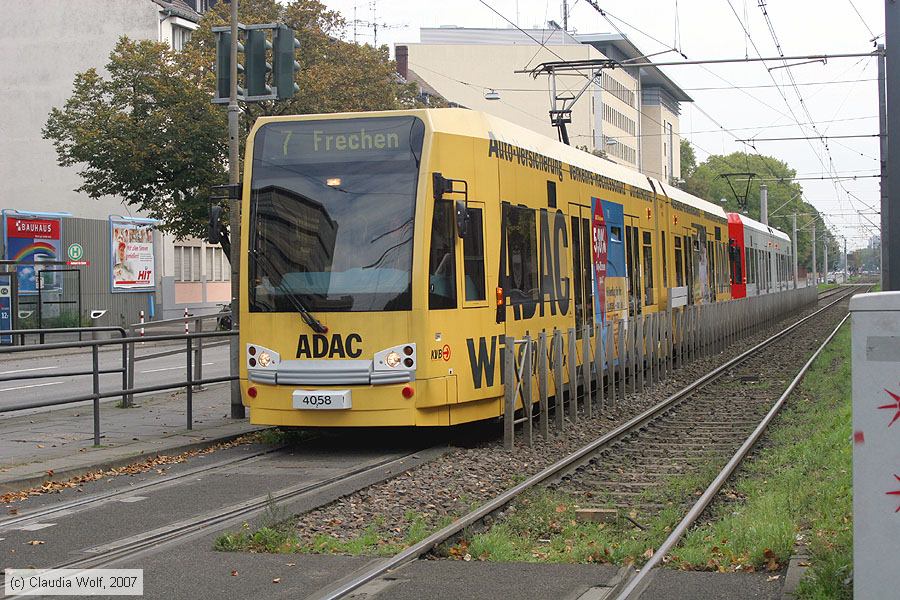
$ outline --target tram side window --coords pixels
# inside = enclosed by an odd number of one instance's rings
[[[431,246],[429,260],[429,309],[451,309],[457,306],[456,290],[454,222],[455,217],[453,204],[449,201],[435,202],[431,236]]]
[[[581,270],[582,250],[581,230],[578,217],[571,217],[572,247],[572,266],[575,307],[575,313],[576,335],[580,338],[580,331],[584,321],[583,286],[583,280],[579,275]]]
[[[743,283],[743,276],[740,258],[740,251],[736,244],[732,242],[729,245],[729,253],[731,276],[732,283],[739,285]]]
[[[756,275],[757,270],[756,267],[756,248],[748,248],[747,251],[749,255],[747,259],[747,268],[750,272],[750,283],[758,283]]]
[[[728,267],[726,245],[723,241],[718,244],[719,248],[719,260],[720,274],[719,278],[720,284],[720,291],[724,293],[728,291],[729,283]]]
[[[505,205],[506,219],[507,267],[509,275],[504,286],[504,292],[510,305],[521,304],[528,302],[536,302],[539,296],[536,222],[534,210],[516,206]]]
[[[592,241],[591,220],[587,218],[582,218],[582,238],[585,242],[582,249],[583,255],[582,261],[583,265],[584,294],[585,310],[585,322],[591,326],[591,335],[593,335],[593,325],[594,321],[593,304],[594,297],[592,257]]]
[[[625,231],[626,241],[626,261],[629,301],[629,314],[634,315],[640,313],[641,300],[640,271],[640,250],[638,244],[638,228],[626,225]]]
[[[661,233],[661,243],[662,265],[662,269],[663,287],[668,289],[668,280],[667,257],[667,251],[666,234],[663,230]]]
[[[709,290],[714,294],[716,290],[715,257],[714,243],[711,241],[707,241],[707,264],[708,284]]]
[[[584,325],[593,326],[593,292],[591,267],[592,255],[590,228],[590,219],[571,216],[573,275],[574,287],[576,338],[581,339]]]
[[[654,298],[653,287],[654,283],[652,251],[652,233],[645,230],[642,234],[644,267],[645,297],[645,305],[650,305],[654,304]]]
[[[486,299],[484,257],[483,222],[482,210],[478,208],[469,208],[469,222],[466,235],[463,239],[465,287],[465,301],[482,301]]]
[[[674,239],[675,276],[676,281],[675,282],[677,287],[684,286],[683,252],[682,249],[682,238],[676,235]]]

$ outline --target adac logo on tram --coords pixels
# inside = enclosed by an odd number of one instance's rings
[[[322,334],[315,334],[311,336],[303,333],[299,337],[296,358],[359,358],[362,354],[362,336],[356,333],[351,333],[345,336],[338,334],[333,334],[329,336]]]

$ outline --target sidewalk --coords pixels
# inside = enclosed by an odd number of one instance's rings
[[[116,408],[115,401],[100,403],[101,447],[93,448],[93,412],[90,403],[47,411],[0,416],[0,492],[17,490],[39,484],[48,479],[47,472],[52,470],[54,479],[64,479],[104,467],[121,466],[141,457],[158,453],[174,453],[223,441],[262,428],[249,424],[249,419],[235,420],[230,418],[228,385],[214,385],[203,391],[193,393],[193,431],[186,430],[186,403],[184,391],[135,398],[136,407],[129,409]]]

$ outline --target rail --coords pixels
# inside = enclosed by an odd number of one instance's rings
[[[532,446],[535,413],[539,420],[537,428],[543,438],[549,436],[550,410],[552,405],[556,433],[564,431],[567,422],[576,423],[580,414],[591,419],[595,406],[602,413],[609,406],[615,408],[628,391],[641,392],[648,386],[657,384],[691,361],[721,353],[731,343],[758,332],[786,315],[792,314],[817,300],[815,287],[805,287],[755,297],[698,305],[639,315],[630,318],[566,331],[540,332],[536,341],[527,336],[521,339],[505,336],[505,347],[514,351],[503,353],[504,395],[503,430],[504,448],[513,450],[515,425],[522,425],[524,445]]]
[[[32,409],[49,407],[88,401],[93,402],[93,423],[94,445],[100,446],[100,399],[122,397],[123,406],[128,406],[126,400],[137,394],[184,388],[186,392],[186,425],[188,430],[192,430],[193,414],[193,394],[197,386],[233,381],[236,375],[197,379],[194,372],[195,344],[202,347],[202,340],[208,338],[229,338],[237,335],[237,331],[209,332],[172,335],[149,336],[141,338],[128,337],[104,340],[88,340],[42,344],[34,346],[0,346],[0,356],[39,351],[90,348],[92,369],[51,375],[32,372],[24,372],[2,377],[0,381],[11,381],[66,376],[92,375],[92,393],[53,400],[43,400],[7,407],[0,407],[0,414]],[[186,376],[184,381],[138,387],[134,386],[132,354],[127,349],[142,341],[146,342],[181,341],[186,345],[180,352],[185,352]],[[103,347],[115,345],[122,346],[123,366],[117,369],[100,369],[99,351]],[[100,387],[100,374],[122,372],[123,376],[121,389],[102,391]],[[131,364],[131,377],[127,376]]]

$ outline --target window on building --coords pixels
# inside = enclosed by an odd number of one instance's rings
[[[192,31],[188,28],[176,25],[172,25],[171,47],[177,51],[182,51],[190,39],[191,39]]]
[[[207,281],[214,281],[218,282],[230,280],[230,266],[222,248],[218,247],[205,247],[206,259],[205,272]]]

